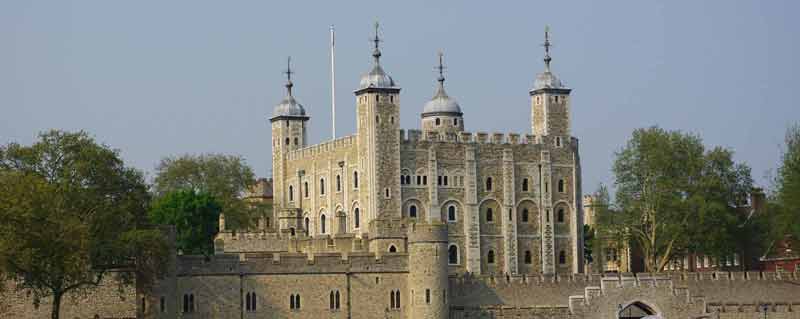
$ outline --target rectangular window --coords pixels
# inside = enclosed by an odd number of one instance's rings
[[[426,303],[429,304],[431,303],[431,293],[430,289],[426,289]]]

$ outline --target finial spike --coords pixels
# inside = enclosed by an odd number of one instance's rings
[[[293,84],[291,80],[291,76],[294,72],[291,69],[291,56],[287,57],[287,68],[284,72],[285,75],[286,73],[287,81],[286,86],[288,94],[288,95],[292,95],[292,90]]]
[[[382,41],[379,36],[379,28],[380,26],[378,21],[376,20],[374,25],[375,31],[375,35],[373,39],[372,40],[374,43],[374,47],[373,56],[375,59],[375,63],[377,64],[379,63],[379,59],[381,55],[379,44]]]
[[[444,55],[442,50],[439,50],[438,55],[439,61],[439,65],[435,68],[438,70],[439,74],[438,81],[440,82],[444,82],[445,79],[443,73],[444,75],[444,70],[445,68],[443,62],[443,55]]]
[[[550,72],[550,63],[552,59],[550,55],[550,49],[551,45],[550,40],[550,29],[549,25],[545,25],[545,41],[543,45],[545,48],[545,55],[544,59],[546,70],[546,72]]]

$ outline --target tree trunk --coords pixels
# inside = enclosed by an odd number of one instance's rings
[[[51,316],[51,319],[59,319],[60,311],[60,306],[63,294],[62,292],[54,292],[53,297]]]

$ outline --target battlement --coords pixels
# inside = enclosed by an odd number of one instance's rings
[[[449,132],[427,131],[415,130],[400,130],[401,143],[436,142],[467,143],[490,144],[508,144],[517,145],[538,144],[542,144],[542,137],[529,134],[525,135],[514,133],[496,133],[476,132],[478,133],[464,132],[457,133]]]
[[[766,310],[768,317],[772,318],[776,314],[786,314],[800,312],[800,303],[790,302],[774,302],[752,303],[734,303],[736,302],[725,303],[715,302],[706,304],[706,312],[709,314],[714,314],[718,313],[722,316],[737,313],[764,313],[764,308],[766,305]],[[716,315],[708,317],[711,318],[716,318]]]
[[[410,225],[408,232],[408,239],[410,244],[421,242],[448,242],[448,237],[447,224],[443,223],[435,223],[429,224],[422,224],[414,223]]]
[[[295,160],[317,156],[319,154],[326,153],[349,147],[355,143],[356,139],[355,135],[351,135],[309,146],[303,148],[288,152],[287,157],[290,160]]]
[[[668,281],[679,283],[695,281],[791,281],[800,280],[800,272],[768,272],[750,271],[748,272],[712,272],[652,273],[592,274],[573,274],[539,275],[459,275],[450,277],[453,283],[465,285],[479,283],[489,286],[520,285],[556,285],[570,283],[577,283],[601,287],[602,283],[609,287],[615,286],[654,285],[664,286]]]
[[[404,253],[382,254],[381,255],[365,252],[335,253],[294,253],[278,252],[274,253],[257,253],[225,254],[210,256],[178,256],[178,276],[207,275],[272,274],[320,274],[358,272],[389,272],[400,273],[408,271],[408,255]]]

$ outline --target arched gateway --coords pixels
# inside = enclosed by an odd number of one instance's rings
[[[641,318],[650,319],[661,318],[654,309],[650,306],[644,303],[639,301],[635,301],[626,305],[621,304],[617,305],[619,310],[617,314],[617,318],[622,319],[643,319]]]

